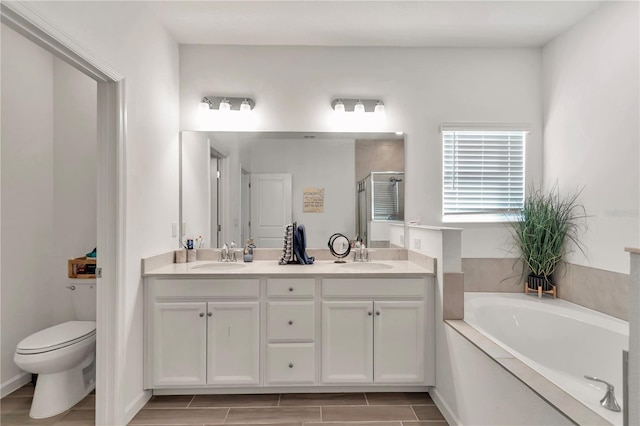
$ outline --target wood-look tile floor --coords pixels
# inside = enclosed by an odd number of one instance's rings
[[[132,420],[129,425],[169,425],[173,426],[192,425],[209,426],[229,424],[263,426],[445,426],[446,421],[427,393],[329,393],[323,394],[202,395],[154,396]],[[29,384],[0,400],[1,426],[27,425],[84,426],[95,425],[95,395],[90,395],[71,409],[57,416],[40,420],[31,419],[28,415],[34,388]]]
[[[33,396],[34,388],[30,383],[26,385],[0,400],[0,425],[5,426],[38,425],[73,426],[78,426],[95,425],[95,394],[93,393],[88,396],[69,410],[55,416],[44,419],[33,419],[29,417],[29,412]]]
[[[446,421],[427,393],[317,393],[311,394],[212,395],[168,396],[154,396],[132,420],[129,425],[192,425],[209,426],[234,424],[238,425],[271,426],[447,426]]]

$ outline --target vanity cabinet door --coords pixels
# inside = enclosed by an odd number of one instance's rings
[[[153,343],[152,349],[153,375],[152,380],[154,386],[171,386],[204,385],[206,377],[206,331],[207,327],[206,314],[206,302],[198,303],[154,303]]]
[[[373,301],[330,301],[322,303],[322,383],[371,383],[373,379]]]
[[[425,332],[424,303],[416,301],[375,301],[374,309],[374,383],[424,383],[424,369],[425,357],[424,353]]]
[[[207,306],[207,384],[220,385],[259,385],[259,302],[209,302]]]

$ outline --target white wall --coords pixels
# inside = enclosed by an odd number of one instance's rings
[[[562,191],[570,192],[585,187],[580,199],[589,215],[588,229],[583,238],[586,249],[586,258],[579,252],[570,256],[569,262],[622,273],[629,273],[628,255],[622,251],[625,246],[636,247],[640,245],[640,177],[638,164],[640,154],[639,59],[639,6],[637,2],[608,2],[589,17],[544,47],[543,51],[544,160],[544,181],[548,184],[558,183]]]
[[[252,158],[250,167],[251,173],[292,173],[292,219],[305,226],[308,248],[325,248],[331,235],[337,231],[353,238],[355,227],[355,140],[261,140],[254,144],[251,150]],[[303,213],[303,190],[308,187],[324,187],[324,213]]]
[[[196,132],[183,132],[181,137],[182,151],[182,221],[185,225],[184,234],[182,240],[203,236],[205,244],[209,247],[212,240],[210,215],[211,211],[211,189],[210,150],[209,141],[206,133]]]
[[[97,231],[96,211],[97,203],[96,191],[97,179],[97,83],[61,60],[54,58],[53,63],[54,82],[53,99],[54,126],[53,177],[54,181],[53,196],[53,248],[50,252],[53,260],[52,273],[56,280],[50,284],[54,302],[53,324],[76,319],[71,301],[71,292],[64,287],[70,284],[67,269],[67,259],[83,256],[96,246]]]
[[[124,307],[125,325],[124,331],[126,370],[119,379],[124,382],[123,398],[130,410],[147,395],[143,391],[143,291],[140,267],[141,258],[175,249],[177,244],[171,234],[171,223],[178,221],[178,119],[179,115],[178,94],[178,46],[147,6],[139,2],[35,2],[27,4],[45,20],[67,34],[71,40],[84,47],[125,77],[127,123],[126,128],[126,250]]]
[[[406,132],[406,219],[411,220],[421,217],[424,224],[441,224],[442,173],[442,155],[439,125],[444,121],[499,122],[529,122],[534,128],[527,143],[527,175],[529,180],[538,182],[542,179],[541,76],[541,49],[387,48],[225,46],[180,45],[180,100],[181,128],[192,130],[355,131],[393,131],[402,130]],[[254,97],[256,101],[253,120],[246,122],[221,121],[215,114],[204,120],[197,112],[198,103],[203,95],[222,94]],[[383,99],[387,113],[387,119],[354,124],[337,122],[329,104],[334,97],[366,97]],[[504,257],[504,248],[483,243],[484,236],[506,232],[503,223],[484,226],[465,226],[463,237],[463,255],[467,257]]]
[[[1,215],[1,326],[2,346],[1,381],[3,385],[22,372],[13,362],[16,345],[30,334],[51,325],[52,311],[49,302],[53,287],[50,282],[52,264],[50,255],[53,239],[53,133],[54,129],[53,110],[53,56],[8,28],[2,25],[1,32],[1,122],[1,194],[2,198]]]

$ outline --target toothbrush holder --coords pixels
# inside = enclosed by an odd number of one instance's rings
[[[175,250],[175,263],[185,263],[187,260],[187,250],[183,249],[178,249],[180,250]]]

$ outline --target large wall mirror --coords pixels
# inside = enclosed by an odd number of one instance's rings
[[[351,238],[359,238],[370,247],[390,247],[390,225],[404,223],[405,148],[403,135],[392,133],[258,132],[222,132],[182,131],[180,141],[180,218],[182,238],[203,236],[203,247],[219,247],[232,241],[241,247],[248,238],[252,238],[257,247],[281,248],[284,226],[294,221],[305,225],[308,248],[326,248],[328,239],[333,233],[341,233]]]

